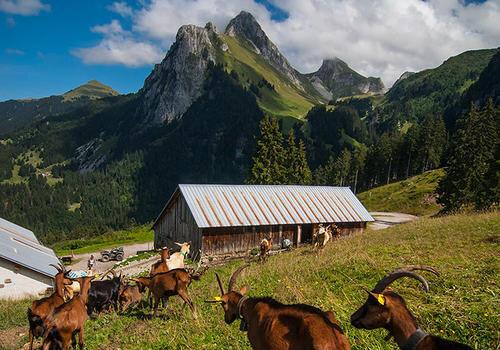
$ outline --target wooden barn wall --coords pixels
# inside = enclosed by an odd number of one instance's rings
[[[196,223],[183,196],[179,195],[171,206],[166,211],[155,227],[155,248],[159,248],[167,246],[174,250],[178,250],[178,247],[172,242],[177,242],[181,243],[191,241],[191,255],[194,256],[201,248],[201,232]]]
[[[280,246],[282,238],[287,238],[293,241],[294,234],[296,231],[296,225],[274,225],[272,226],[255,226],[233,227],[226,227],[206,228],[202,230],[203,236],[203,251],[204,255],[228,254],[246,252],[259,246],[262,239],[267,238],[271,238],[273,246]]]
[[[274,225],[272,226],[256,226],[234,227],[226,227],[206,228],[202,229],[202,249],[204,255],[232,254],[243,253],[258,247],[263,238],[271,238],[274,247],[280,247],[283,238],[287,238],[295,242],[297,231],[297,225]],[[341,235],[345,235],[362,232],[367,224],[363,222],[358,222],[354,223],[336,223],[340,230]],[[312,224],[302,225],[302,232],[301,243],[308,242],[311,238],[310,234],[312,231]]]

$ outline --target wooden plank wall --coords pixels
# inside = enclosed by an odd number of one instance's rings
[[[296,230],[296,225],[276,225],[272,226],[255,226],[233,227],[207,228],[202,230],[203,236],[203,251],[204,255],[228,254],[246,252],[254,248],[259,247],[261,240],[265,238],[271,238],[272,242],[274,246],[280,246],[282,238],[287,238],[293,241],[294,233]]]
[[[166,246],[174,250],[178,250],[178,248],[173,242],[183,243],[191,241],[191,255],[194,256],[201,248],[202,241],[201,236],[201,232],[196,223],[183,196],[179,195],[175,200],[175,201],[166,211],[163,216],[155,227],[155,248],[160,248]]]

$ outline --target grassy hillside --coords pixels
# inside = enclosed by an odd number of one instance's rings
[[[239,278],[238,287],[247,284],[251,287],[249,296],[271,295],[281,301],[289,303],[304,302],[325,309],[334,310],[350,340],[353,350],[397,349],[392,341],[385,342],[386,331],[380,330],[367,331],[354,329],[349,323],[349,317],[365,300],[366,294],[361,287],[371,287],[389,270],[408,264],[426,264],[434,266],[441,272],[441,277],[427,276],[432,290],[425,294],[414,280],[401,280],[393,284],[393,289],[404,297],[423,330],[470,344],[475,349],[494,349],[499,347],[498,329],[500,304],[498,299],[500,278],[499,234],[500,230],[499,212],[470,216],[463,215],[438,218],[425,218],[411,223],[348,238],[332,243],[319,258],[306,247],[289,253],[271,257],[267,263],[253,265]],[[221,306],[206,304],[202,302],[219,294],[213,271],[219,272],[226,284],[232,270],[242,262],[235,262],[227,266],[209,270],[200,282],[193,282],[189,290],[200,313],[198,320],[193,320],[188,310],[182,310],[176,297],[172,301],[173,312],[162,311],[162,318],[151,320],[143,319],[143,313],[137,312],[123,315],[107,314],[86,324],[86,349],[249,349],[246,334],[239,331],[238,321],[229,326],[224,323]],[[26,301],[13,303],[0,302],[0,330],[6,334],[24,324]],[[16,338],[22,343],[27,340],[25,336]]]
[[[224,35],[223,39],[228,46],[229,50],[225,53],[223,59],[229,70],[233,70],[239,75],[240,81],[247,89],[251,84],[258,85],[263,78],[274,86],[274,90],[264,86],[260,88],[257,97],[259,105],[264,111],[274,116],[285,117],[303,118],[315,103],[320,102],[313,97],[315,92],[311,85],[309,93],[299,90],[285,77],[275,69],[263,58],[252,50],[248,43],[230,36]]]
[[[100,82],[95,80],[92,80],[76,88],[69,91],[62,95],[64,97],[64,101],[69,101],[83,97],[87,97],[91,99],[96,99],[105,97],[116,96],[120,94],[109,86],[105,85]]]
[[[436,203],[434,194],[439,181],[444,175],[444,169],[436,169],[407,179],[402,181],[374,188],[357,195],[363,204],[371,211],[380,211],[399,212],[417,215],[429,215],[439,212],[440,206]]]

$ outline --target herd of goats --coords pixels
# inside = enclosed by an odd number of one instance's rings
[[[153,264],[148,277],[139,277],[128,280],[115,274],[109,279],[94,280],[93,276],[80,277],[75,280],[68,278],[68,272],[63,265],[52,265],[59,271],[55,276],[55,290],[52,295],[33,302],[28,311],[30,350],[32,350],[34,339],[43,337],[42,349],[69,349],[72,345],[76,350],[76,334],[80,349],[84,348],[84,324],[90,315],[114,308],[117,313],[140,305],[147,290],[147,301],[153,310],[153,317],[157,316],[159,304],[166,305],[169,297],[177,295],[190,307],[194,318],[197,318],[196,308],[187,292],[192,280],[198,280],[203,272],[184,268],[184,259],[189,252],[189,243],[183,243],[179,252],[170,255],[168,248],[162,249],[160,260]],[[308,304],[283,304],[270,297],[246,297],[247,287],[235,289],[237,277],[248,264],[244,264],[234,271],[225,290],[219,275],[215,274],[221,295],[205,302],[220,304],[224,312],[224,320],[228,325],[240,319],[240,331],[246,331],[252,348],[261,350],[308,349],[343,350],[350,349],[349,342],[333,312],[321,310]],[[409,277],[420,281],[426,291],[430,290],[427,281],[415,271],[420,270],[439,275],[433,267],[413,265],[397,269],[383,277],[368,294],[367,300],[351,317],[351,323],[355,328],[369,329],[386,328],[389,333],[386,339],[393,338],[402,350],[446,350],[473,349],[469,346],[428,334],[420,329],[402,297],[388,288],[391,283],[402,277]],[[268,253],[270,248],[269,240],[263,240],[259,250],[263,259]],[[70,290],[77,281],[78,291]]]

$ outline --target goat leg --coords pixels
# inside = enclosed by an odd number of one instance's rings
[[[189,296],[186,291],[182,290],[179,290],[178,293],[179,296],[183,299],[185,303],[187,303],[191,309],[193,316],[194,319],[197,319],[197,315],[195,307]]]
[[[30,342],[29,350],[33,350],[33,343],[34,339],[33,332],[31,328],[31,327],[30,325],[29,334],[29,344]]]
[[[82,350],[83,350],[84,346],[84,327],[82,326],[79,331],[78,337],[79,339],[79,349]],[[76,347],[75,348],[76,350]]]

